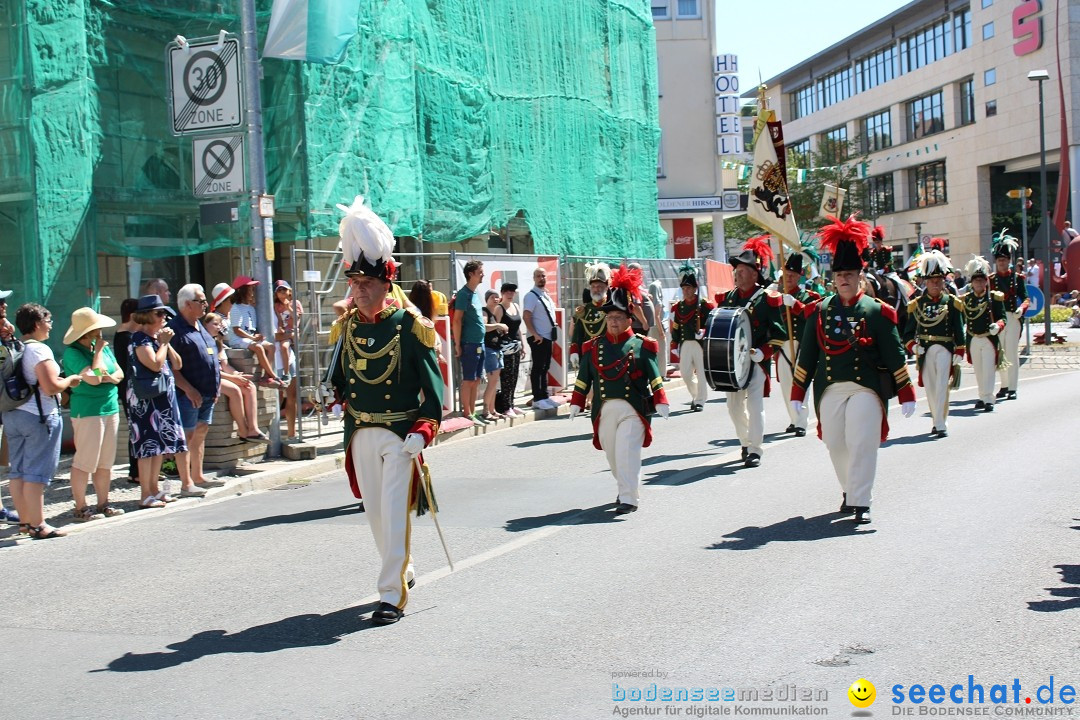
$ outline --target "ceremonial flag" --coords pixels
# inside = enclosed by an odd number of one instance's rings
[[[910,276],[916,273],[919,262],[919,258],[923,252],[921,242],[918,242],[912,255],[906,264],[905,269],[906,273]]]
[[[754,142],[754,156],[750,187],[750,199],[747,214],[751,222],[784,242],[791,252],[800,252],[799,235],[791,207],[786,177],[786,167],[781,122],[766,119],[763,124],[760,114],[757,127],[765,127]],[[771,111],[760,111],[769,113],[767,117],[775,116]]]
[[[819,211],[819,217],[824,218],[829,215],[840,217],[842,209],[844,198],[846,194],[846,189],[828,184],[824,184],[824,189],[823,196]]]
[[[358,16],[360,0],[274,0],[262,56],[327,64],[336,64],[342,60],[348,43],[358,32]]]

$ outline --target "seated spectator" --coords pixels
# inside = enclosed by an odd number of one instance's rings
[[[38,303],[26,303],[17,310],[15,323],[25,342],[21,365],[23,381],[34,390],[23,404],[4,414],[4,427],[8,442],[10,459],[9,488],[20,519],[20,527],[36,539],[46,539],[64,536],[65,532],[46,524],[44,518],[44,491],[51,483],[59,462],[62,432],[62,423],[59,407],[59,394],[78,385],[84,380],[81,374],[62,379],[52,351],[44,342],[49,338],[53,324],[51,313]]]
[[[256,301],[255,287],[261,283],[247,276],[238,276],[232,284],[235,294],[226,301],[232,303],[228,315],[232,333],[228,339],[230,347],[237,349],[245,349],[252,353],[262,371],[266,385],[283,389],[286,385],[278,378],[268,355],[273,348],[273,344],[267,341],[264,335],[257,330]],[[227,312],[221,308],[222,313]]]
[[[1069,328],[1080,328],[1080,306],[1076,306],[1074,305],[1071,310],[1072,310],[1071,317],[1069,321]]]
[[[286,281],[278,280],[275,284],[274,300],[275,322],[276,320],[275,338],[280,366],[284,373],[284,382],[288,384],[284,391],[285,399],[284,409],[288,434],[287,438],[295,438],[298,400],[298,385],[296,355],[290,348],[295,327],[304,313],[299,301],[293,300],[292,289]]]
[[[85,306],[73,312],[70,326],[62,341],[67,346],[61,359],[66,376],[82,376],[82,382],[71,390],[69,408],[74,434],[75,453],[70,474],[70,485],[75,505],[74,518],[77,523],[123,514],[123,510],[111,506],[108,501],[111,482],[111,468],[115,461],[119,420],[119,400],[118,385],[125,377],[101,329],[116,326],[115,321]],[[87,485],[92,476],[97,502],[96,509],[91,509],[86,502]]]
[[[202,318],[202,322],[209,334],[216,340],[221,371],[220,393],[228,399],[230,413],[234,420],[238,437],[249,442],[267,442],[268,438],[257,426],[258,395],[252,376],[237,371],[229,363],[225,349],[224,338],[226,322],[223,316],[212,311]]]
[[[132,372],[129,380],[127,401],[129,408],[130,443],[133,455],[138,459],[141,493],[140,508],[159,508],[175,499],[157,486],[164,454],[186,453],[188,449],[178,405],[172,368],[182,368],[182,363],[178,355],[170,346],[174,333],[165,322],[174,312],[155,295],[142,296],[132,317],[136,325],[129,351]],[[145,383],[158,374],[164,377],[164,392],[150,398],[138,398],[135,389],[137,382]],[[205,494],[205,490],[195,487],[191,495]]]

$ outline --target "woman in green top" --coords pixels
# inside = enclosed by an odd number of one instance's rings
[[[71,390],[70,415],[74,431],[75,453],[71,471],[71,490],[75,502],[74,519],[81,522],[122,514],[123,510],[109,506],[108,498],[111,482],[111,468],[115,461],[119,415],[118,385],[125,376],[107,342],[103,339],[101,329],[117,325],[114,320],[87,307],[73,311],[71,326],[62,340],[67,347],[61,361],[66,376],[80,375],[84,381]],[[87,482],[92,477],[98,503],[95,510],[86,505]]]

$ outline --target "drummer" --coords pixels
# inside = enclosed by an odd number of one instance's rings
[[[745,389],[733,388],[726,392],[727,408],[742,447],[742,457],[745,468],[759,467],[763,450],[765,420],[764,401],[770,390],[771,340],[786,337],[781,327],[781,307],[794,307],[796,300],[794,296],[767,291],[768,282],[763,272],[774,255],[769,244],[771,236],[765,235],[749,239],[739,254],[728,259],[734,270],[735,289],[716,296],[718,307],[741,308],[748,313],[751,326],[751,348],[748,359],[753,363],[749,384]]]

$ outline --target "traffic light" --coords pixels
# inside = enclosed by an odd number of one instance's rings
[[[1019,199],[1022,193],[1025,198],[1030,198],[1033,192],[1032,188],[1022,188],[1020,189],[1012,189],[1007,192],[1007,196],[1012,199]]]

